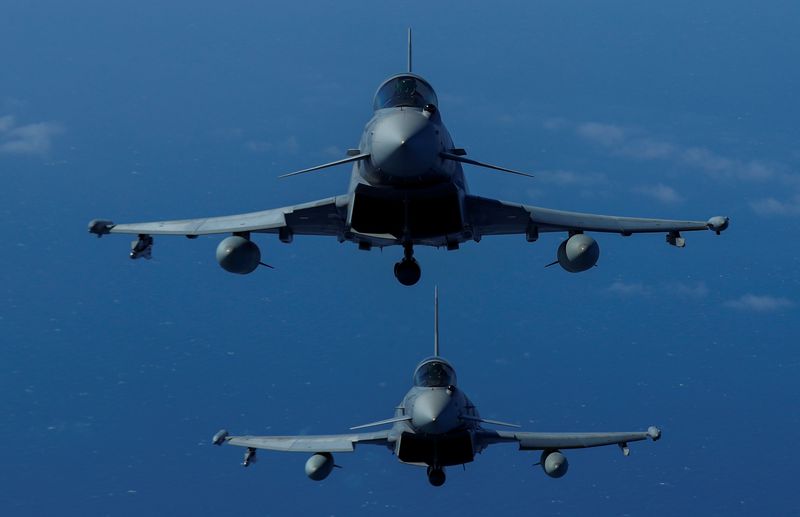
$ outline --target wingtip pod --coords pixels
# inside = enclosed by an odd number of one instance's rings
[[[215,445],[222,445],[226,440],[229,435],[228,431],[224,429],[220,429],[212,438],[212,443]]]
[[[662,432],[661,432],[660,428],[659,428],[655,426],[650,426],[647,431],[647,434],[654,442],[659,440],[661,437]]]
[[[110,233],[111,229],[115,226],[113,222],[109,220],[94,219],[88,223],[88,231],[93,234],[95,234],[99,237]]]
[[[707,222],[708,228],[713,231],[718,235],[729,227],[730,217],[716,216],[710,218]]]

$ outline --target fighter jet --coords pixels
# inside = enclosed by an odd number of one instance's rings
[[[469,463],[489,445],[506,443],[517,444],[520,451],[541,451],[539,463],[545,474],[553,478],[560,478],[567,472],[568,462],[562,450],[614,445],[618,445],[626,457],[630,454],[629,443],[649,439],[656,441],[661,437],[661,431],[655,426],[639,432],[566,433],[509,431],[484,428],[482,424],[493,426],[520,427],[513,424],[482,418],[476,407],[459,387],[453,366],[439,354],[438,310],[438,288],[435,293],[434,355],[420,362],[413,374],[413,386],[395,409],[395,415],[391,418],[352,427],[351,431],[372,427],[392,426],[388,429],[369,432],[331,435],[269,436],[232,436],[224,429],[217,432],[211,440],[216,445],[229,444],[246,448],[242,464],[245,468],[255,462],[257,449],[280,451],[312,453],[305,465],[305,473],[311,480],[320,481],[328,477],[335,466],[333,452],[354,452],[356,445],[376,445],[388,448],[400,462],[427,468],[427,477],[432,486],[442,486],[446,480],[445,467]]]
[[[89,223],[89,231],[98,236],[113,233],[138,235],[131,244],[130,259],[151,258],[154,235],[181,235],[191,238],[211,234],[232,234],[218,243],[216,258],[221,267],[232,273],[249,274],[263,264],[260,248],[251,239],[256,232],[277,234],[281,242],[291,243],[295,235],[317,235],[334,237],[340,242],[353,242],[362,250],[398,245],[403,246],[403,258],[395,264],[394,275],[404,285],[414,285],[420,278],[422,269],[414,257],[414,245],[434,246],[454,250],[467,241],[479,242],[486,235],[523,234],[528,242],[536,241],[542,232],[564,232],[569,236],[557,248],[555,264],[572,273],[592,269],[599,257],[599,244],[584,232],[607,232],[629,236],[635,233],[664,233],[668,244],[683,248],[685,241],[680,232],[710,229],[718,234],[728,227],[729,218],[719,216],[703,221],[675,220],[623,217],[563,211],[480,197],[469,193],[462,165],[466,164],[519,175],[528,174],[467,157],[467,151],[455,145],[444,123],[436,93],[428,81],[412,72],[411,34],[409,29],[408,52],[408,71],[388,78],[379,87],[373,99],[373,114],[362,133],[358,147],[348,150],[346,158],[283,175],[287,177],[350,163],[352,170],[349,188],[345,194],[316,201],[256,212],[217,217],[124,224],[95,219]]]

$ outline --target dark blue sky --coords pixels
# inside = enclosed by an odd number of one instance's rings
[[[436,511],[544,515],[788,515],[800,511],[794,489],[800,358],[798,347],[800,180],[798,151],[800,7],[796,2],[697,1],[655,2],[413,2],[308,2],[295,6],[248,2],[64,2],[6,0],[0,7],[0,226],[5,242],[0,310],[0,430],[6,438],[0,468],[0,506],[4,515],[370,515]],[[488,238],[453,251],[419,249],[424,279],[412,289],[398,285],[390,271],[401,250],[363,252],[325,238],[298,238],[289,247],[266,235],[257,239],[267,260],[279,269],[241,277],[224,273],[212,258],[218,239],[157,238],[152,262],[129,261],[125,237],[94,239],[85,232],[88,219],[106,217],[122,222],[243,212],[305,201],[345,192],[349,167],[279,182],[276,175],[337,158],[357,142],[378,84],[405,67],[405,27],[415,31],[415,69],[437,88],[441,112],[456,142],[476,158],[536,173],[533,180],[468,169],[472,193],[561,209],[695,219],[730,214],[733,226],[722,236],[688,234],[685,250],[668,247],[661,236],[600,236],[600,267],[579,275],[541,267],[552,260],[562,235],[546,235],[533,245],[518,237]],[[539,456],[500,446],[487,450],[463,472],[453,468],[443,489],[430,488],[421,469],[401,465],[384,449],[365,447],[336,459],[344,468],[319,485],[304,478],[305,455],[266,453],[252,470],[238,467],[241,450],[211,447],[209,437],[222,426],[238,433],[333,433],[393,414],[418,360],[431,353],[433,283],[441,286],[443,352],[458,368],[460,384],[486,417],[517,421],[532,430],[634,430],[658,423],[665,433],[662,442],[635,444],[628,459],[615,448],[570,452],[570,475],[553,481],[532,465]]]

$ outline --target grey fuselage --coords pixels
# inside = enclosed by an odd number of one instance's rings
[[[439,153],[450,153],[454,148],[453,141],[441,118],[435,94],[426,81],[418,75],[406,73],[391,77],[382,83],[375,97],[373,117],[367,122],[359,143],[359,152],[370,157],[354,163],[348,193],[350,199],[347,223],[351,230],[346,239],[378,246],[397,244],[424,244],[438,246],[464,242],[472,237],[465,217],[464,200],[468,191],[461,164],[441,157]],[[413,81],[424,93],[424,97],[395,100],[383,92],[396,90],[403,81]]]
[[[451,365],[440,357],[432,357],[422,361],[415,371],[413,387],[409,390],[396,410],[395,417],[410,417],[410,419],[393,424],[390,441],[395,454],[401,462],[419,465],[426,465],[437,468],[471,462],[483,447],[473,436],[480,430],[478,411],[463,391],[457,387],[455,373]],[[430,373],[436,368],[445,372],[444,377]]]

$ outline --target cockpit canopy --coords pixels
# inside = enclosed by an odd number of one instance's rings
[[[379,88],[374,98],[373,110],[377,110],[386,108],[401,107],[413,107],[422,108],[429,103],[438,107],[438,100],[434,91],[428,82],[416,75],[412,74],[402,74],[387,79]]]
[[[451,365],[441,358],[435,357],[423,361],[417,368],[414,374],[414,386],[421,387],[440,387],[455,386],[457,382],[455,371]]]

